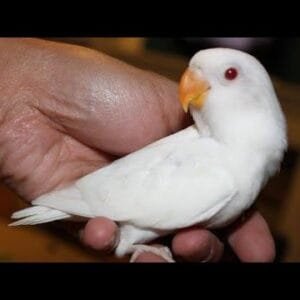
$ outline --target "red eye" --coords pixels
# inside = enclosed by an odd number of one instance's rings
[[[231,80],[235,79],[237,77],[238,73],[238,71],[234,68],[228,68],[225,72],[224,76],[225,76],[226,79]]]

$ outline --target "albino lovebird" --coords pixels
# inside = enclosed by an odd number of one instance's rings
[[[286,130],[286,122],[269,76],[265,69],[253,56],[240,51],[224,48],[201,50],[194,55],[181,79],[179,87],[179,96],[183,109],[190,112],[194,122],[192,126],[157,141],[137,151],[115,161],[111,164],[81,178],[66,188],[42,195],[32,202],[33,206],[14,213],[11,218],[20,219],[9,225],[31,225],[78,217],[90,218],[102,216],[112,219],[120,226],[120,240],[114,252],[118,256],[133,253],[132,260],[143,251],[149,251],[163,257],[168,261],[174,261],[168,248],[156,248],[145,244],[156,238],[193,225],[209,228],[223,227],[232,222],[252,205],[261,189],[270,177],[278,171],[287,145]]]

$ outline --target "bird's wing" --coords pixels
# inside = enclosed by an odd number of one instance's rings
[[[230,201],[235,193],[234,183],[231,177],[220,164],[220,158],[217,146],[208,139],[202,142],[197,131],[193,126],[186,130],[163,139],[147,147],[124,158],[101,170],[95,172],[78,181],[77,186],[93,211],[98,215],[106,216],[117,221],[125,221],[143,227],[161,229],[172,229],[191,225],[201,221],[205,221],[215,214]]]
[[[45,197],[33,204],[44,205],[73,214],[82,214],[79,208],[84,206],[87,216],[89,211],[91,216],[104,216],[119,222],[127,222],[142,227],[164,230],[171,230],[188,226],[201,222],[207,221],[228,203],[235,193],[235,187],[231,177],[222,165],[222,157],[218,146],[210,139],[200,138],[197,130],[192,126],[180,132],[160,140],[152,144],[84,177],[77,181],[72,189],[75,193],[74,187],[81,192],[76,196],[77,200],[73,197],[67,201],[55,200],[55,192],[49,201]]]

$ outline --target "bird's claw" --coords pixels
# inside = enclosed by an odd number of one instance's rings
[[[149,252],[155,255],[162,257],[166,262],[173,263],[175,262],[172,256],[172,254],[168,247],[157,247],[146,245],[138,244],[132,246],[134,250],[134,252],[132,256],[131,255],[130,263],[135,262],[138,256],[145,252]]]

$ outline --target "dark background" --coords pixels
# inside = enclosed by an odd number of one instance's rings
[[[201,49],[212,47],[230,47],[248,52],[257,57],[271,73],[285,80],[293,82],[300,82],[300,38],[196,38],[174,39],[160,39],[151,38],[147,40],[146,44],[149,49],[153,49],[169,53],[173,53],[183,55],[189,57]]]

